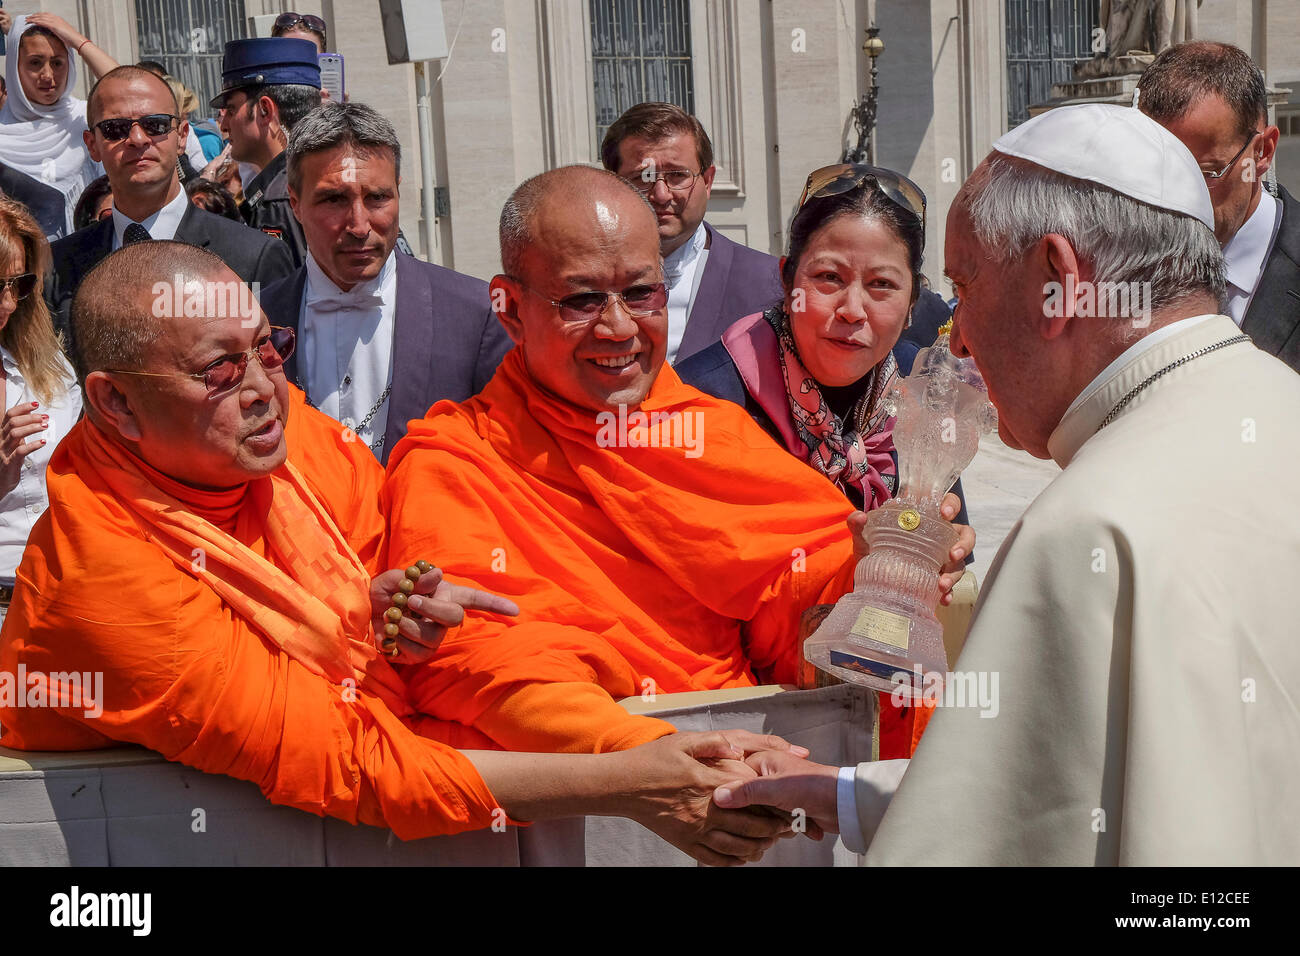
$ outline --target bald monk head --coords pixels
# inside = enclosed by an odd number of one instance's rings
[[[503,270],[491,283],[493,308],[522,355],[530,376],[538,385],[577,406],[598,411],[638,406],[649,392],[666,356],[667,310],[656,216],[646,200],[620,177],[601,169],[573,165],[544,173],[520,184],[506,204],[499,224]],[[605,293],[622,293],[622,300],[605,297]]]
[[[285,461],[284,427],[289,393],[282,362],[292,350],[292,335],[276,335],[245,285],[218,257],[202,249],[177,242],[153,241],[128,245],[107,257],[84,279],[73,300],[71,316],[78,347],[78,370],[88,415],[103,432],[163,474],[192,486],[227,489],[272,472]]]

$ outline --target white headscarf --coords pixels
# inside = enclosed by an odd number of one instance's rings
[[[24,15],[13,19],[5,68],[8,97],[0,115],[0,162],[59,190],[65,197],[66,234],[73,231],[73,213],[77,199],[87,184],[102,173],[102,167],[92,160],[81,137],[87,128],[86,101],[70,96],[69,89],[75,84],[77,56],[74,50],[67,48],[68,76],[65,88],[53,106],[30,103],[23,89],[18,72],[22,34],[30,27]]]

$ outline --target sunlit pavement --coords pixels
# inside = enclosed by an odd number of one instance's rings
[[[978,577],[982,587],[996,552],[1013,526],[1036,496],[1061,472],[1052,460],[1035,459],[1025,452],[1009,449],[995,435],[982,438],[979,451],[968,468],[961,476],[971,523],[976,533],[975,560],[970,567]]]

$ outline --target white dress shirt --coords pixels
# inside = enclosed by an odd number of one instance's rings
[[[160,240],[172,240],[184,214],[190,203],[187,193],[181,188],[176,197],[156,212],[139,223],[149,232],[151,239]],[[119,211],[114,204],[112,212],[113,230],[113,250],[120,249],[123,243],[123,235],[126,229],[133,221]]]
[[[312,405],[349,427],[377,454],[381,451],[387,422],[389,402],[384,394],[391,386],[397,285],[396,252],[390,253],[378,276],[344,293],[321,269],[309,252],[306,258],[307,278],[300,318],[301,344],[299,356],[300,381]]]
[[[1281,204],[1265,190],[1261,189],[1260,200],[1255,210],[1232,238],[1223,247],[1227,284],[1225,313],[1240,327],[1260,279],[1281,222]]]
[[[44,439],[46,444],[25,457],[21,467],[18,484],[0,500],[0,583],[12,587],[15,573],[34,523],[48,506],[45,478],[47,466],[57,444],[78,419],[81,408],[81,393],[72,370],[65,365],[64,382],[68,389],[48,405],[33,394],[8,349],[0,348],[5,376],[4,411],[21,403],[40,402],[34,413],[49,415],[48,429],[25,440],[32,441]]]
[[[702,221],[692,238],[664,259],[665,280],[669,290],[667,309],[668,315],[668,333],[666,362],[671,365],[675,361],[704,272],[708,251],[705,247],[708,235],[705,226]]]
[[[841,840],[847,849],[858,854],[866,853],[873,837],[910,763],[909,759],[901,758],[871,762],[840,768],[837,780],[837,816]],[[867,785],[864,789],[869,795],[869,806],[860,806],[857,800],[859,779]]]

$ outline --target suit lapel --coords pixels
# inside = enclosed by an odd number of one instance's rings
[[[1259,283],[1243,321],[1242,330],[1251,336],[1258,348],[1277,356],[1300,325],[1300,206],[1284,188],[1279,187],[1279,200],[1282,204],[1282,220]]]
[[[211,240],[202,226],[202,211],[192,203],[187,203],[186,208],[178,225],[173,240],[199,247],[207,247]]]
[[[396,252],[397,282],[395,302],[392,389],[381,461],[385,461],[402,434],[410,418],[423,416],[430,405],[427,396],[437,391],[436,382],[439,373],[433,361],[435,330],[438,318],[430,284],[417,261]]]
[[[709,237],[708,254],[705,260],[704,271],[678,352],[682,356],[690,355],[709,345],[720,336],[721,330],[715,329],[719,322],[726,287],[733,259],[733,244],[704,223]]]
[[[301,346],[301,330],[300,326],[307,271],[305,266],[296,272],[284,293],[284,308],[280,310],[282,317],[281,321],[288,327],[292,328],[298,338],[298,345]],[[286,377],[305,392],[306,391],[299,379],[298,352],[296,348],[294,353],[285,364]]]

